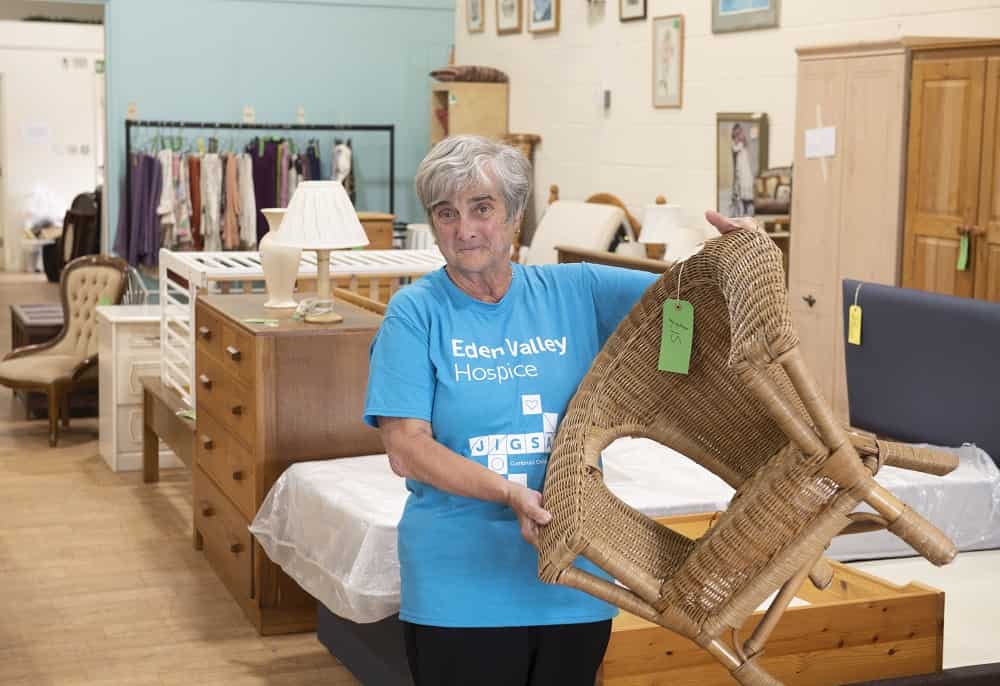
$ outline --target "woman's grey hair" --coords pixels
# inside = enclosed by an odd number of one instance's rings
[[[432,208],[439,203],[453,199],[459,192],[474,186],[494,186],[503,197],[506,207],[506,221],[510,222],[522,216],[527,204],[531,188],[531,169],[528,160],[515,148],[480,136],[472,135],[457,135],[445,139],[436,144],[420,164],[415,179],[415,190],[433,226]]]

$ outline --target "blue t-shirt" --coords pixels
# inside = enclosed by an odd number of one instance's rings
[[[514,264],[511,288],[499,303],[486,303],[472,298],[454,285],[443,268],[395,294],[373,343],[364,420],[375,427],[379,416],[413,418],[431,422],[434,439],[457,453],[540,492],[556,427],[577,387],[607,338],[656,276],[645,272],[584,264],[526,267]],[[537,577],[537,551],[522,538],[514,511],[504,505],[453,495],[416,480],[407,479],[409,494],[397,532],[401,577],[401,619],[418,624],[447,627],[490,627],[542,625],[599,621],[613,617],[617,609],[575,589],[542,583]],[[581,567],[595,573],[599,570],[583,559]]]

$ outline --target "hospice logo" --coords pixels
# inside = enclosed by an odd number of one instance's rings
[[[488,346],[458,338],[451,339],[451,351],[454,361],[455,382],[484,382],[501,384],[519,378],[535,378],[539,376],[539,370],[535,362],[540,355],[564,356],[567,351],[567,337],[549,338],[536,336],[525,339],[513,338],[505,338],[500,346]],[[495,364],[480,362],[483,360],[495,361]]]
[[[537,457],[550,453],[559,418],[558,413],[543,412],[541,394],[525,394],[520,396],[521,412],[523,416],[536,415],[541,421],[541,432],[518,434],[494,434],[475,436],[469,439],[470,453],[472,457],[486,457],[486,465],[492,471],[506,477],[510,480],[527,486],[527,474],[525,470],[533,465],[546,463],[548,457]]]

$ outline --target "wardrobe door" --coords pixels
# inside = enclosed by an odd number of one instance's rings
[[[839,133],[843,130],[846,68],[846,58],[800,60],[796,92],[796,123],[794,160],[795,190],[792,197],[794,224],[792,232],[789,271],[789,307],[800,341],[800,349],[823,397],[829,400],[833,394],[837,333],[840,329],[839,314],[836,309],[839,280],[837,256],[840,248],[841,192],[843,158],[838,151],[833,157],[805,158],[805,131],[818,127],[836,127]],[[838,139],[835,144],[840,148],[843,140]]]
[[[985,105],[983,128],[983,155],[980,180],[978,221],[973,230],[973,242],[975,246],[973,266],[975,277],[975,297],[1000,302],[1000,57],[991,57],[987,60]]]
[[[902,149],[905,125],[904,106],[906,55],[901,51],[895,54],[853,58],[847,61],[843,126],[837,131],[842,159],[841,214],[837,281],[834,295],[836,327],[833,380],[830,402],[835,415],[845,423],[849,419],[845,359],[846,330],[843,319],[841,280],[848,278],[894,286],[898,284],[902,236],[901,204],[903,181]]]
[[[970,297],[974,295],[974,282],[971,264],[964,270],[958,270],[961,234],[976,223],[979,209],[978,194],[986,64],[985,57],[914,60],[912,73],[907,176],[906,210],[902,286],[953,295]]]

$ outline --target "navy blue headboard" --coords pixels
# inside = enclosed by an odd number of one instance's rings
[[[863,311],[861,346],[844,343],[851,425],[901,440],[951,446],[971,441],[983,449],[1000,465],[1000,304],[875,284],[863,283],[857,300]],[[843,280],[844,332],[847,328],[849,306],[853,304],[859,281]]]

